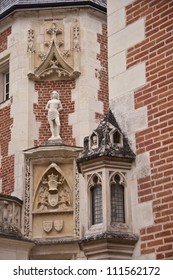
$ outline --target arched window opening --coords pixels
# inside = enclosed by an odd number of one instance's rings
[[[111,182],[111,222],[114,223],[125,223],[125,217],[124,200],[124,186],[120,183],[121,179],[119,175],[117,174],[113,176],[112,175]]]
[[[113,142],[116,146],[116,144],[121,144],[121,136],[119,132],[117,130],[113,135]]]
[[[111,143],[114,148],[118,148],[123,147],[123,138],[121,132],[116,129],[112,129],[109,134],[110,134],[110,139]]]
[[[93,132],[91,136],[90,137],[90,147],[91,149],[95,149],[98,148],[98,136],[96,132]]]
[[[103,219],[102,210],[102,187],[100,177],[98,175],[94,175],[92,179],[91,188],[91,213],[92,225],[93,225],[97,224],[102,223]]]

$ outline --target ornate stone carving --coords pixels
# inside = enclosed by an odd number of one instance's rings
[[[56,23],[52,23],[52,27],[48,29],[47,28],[47,33],[51,35],[52,39],[55,39],[56,41],[56,35],[61,34],[62,34],[62,28],[61,27],[57,27]]]
[[[45,212],[66,211],[72,211],[72,196],[71,189],[66,179],[57,165],[53,163],[43,175],[40,182],[35,195],[34,212]]]
[[[50,233],[53,228],[58,232],[61,232],[64,226],[64,221],[62,220],[58,220],[52,221],[52,220],[50,221],[43,221],[43,229],[46,233]]]
[[[79,59],[75,59],[79,56],[74,56],[74,62],[73,60],[74,67],[67,61],[70,56],[75,52],[79,52],[79,26],[74,26],[73,39],[73,48],[70,50],[63,50],[64,42],[63,38],[64,32],[62,22],[53,22],[51,26],[45,30],[45,34],[48,34],[50,37],[49,42],[44,42],[44,48],[48,48],[43,50],[37,56],[41,58],[41,62],[39,66],[37,66],[34,72],[30,72],[28,75],[30,79],[37,80],[44,80],[48,79],[59,80],[74,79],[80,75],[79,68],[78,64],[76,68],[76,63],[80,64],[79,63]]]
[[[74,51],[79,52],[80,48],[79,37],[79,26],[75,26],[73,29],[73,43]]]
[[[25,172],[25,192],[23,212],[24,216],[23,220],[25,236],[28,238],[56,238],[57,236],[64,239],[75,238],[79,238],[80,234],[79,223],[79,175],[75,164],[77,156],[81,150],[81,148],[64,146],[63,145],[55,146],[42,146],[24,151],[26,163],[25,164],[26,171]],[[48,222],[52,221],[52,230]],[[50,165],[50,160],[53,162]]]
[[[34,46],[33,48],[34,42],[34,31],[35,30],[32,29],[28,30],[28,46],[27,51],[32,53],[33,51],[34,53]]]
[[[125,177],[125,175],[124,174],[120,172],[116,172],[110,171],[109,174],[110,179],[110,183],[116,182],[115,179],[117,175],[119,178],[119,184],[123,185],[124,186],[128,185],[127,184]]]
[[[50,129],[52,134],[51,138],[49,138],[49,141],[54,141],[55,144],[61,144],[62,142],[62,140],[60,136],[60,126],[59,111],[63,110],[62,109],[62,105],[60,100],[59,99],[59,95],[57,91],[53,91],[51,95],[51,100],[49,100],[46,106],[46,108],[48,111],[48,120],[50,125]]]
[[[69,50],[64,50],[63,55],[63,57],[66,61],[70,55],[70,54]]]
[[[30,160],[28,159],[26,159],[26,163],[25,178],[25,188],[24,205],[24,236],[29,237],[30,235],[31,230],[30,227],[31,227],[30,220],[31,213],[30,210],[30,183],[31,177],[30,164]]]
[[[63,229],[64,223],[64,221],[62,220],[57,220],[55,221],[54,222],[54,227],[57,232],[59,232]]]
[[[0,195],[0,233],[19,235],[21,236],[20,229],[21,231],[21,209],[22,201],[12,196]]]
[[[48,233],[52,230],[53,226],[53,222],[51,221],[43,221],[43,227],[44,231]]]
[[[80,235],[80,224],[79,209],[80,205],[79,194],[79,174],[77,168],[77,167],[76,165],[75,176],[75,203],[74,216],[75,214],[74,221],[74,233],[75,237],[79,237]]]

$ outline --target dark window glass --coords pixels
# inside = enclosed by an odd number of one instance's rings
[[[5,97],[4,96],[5,100],[8,100],[9,98],[9,73],[5,73],[4,76],[4,88],[5,90],[4,95]]]
[[[95,175],[93,178],[93,185],[91,189],[91,194],[92,212],[92,225],[100,223],[102,223],[103,218],[102,215],[102,189],[101,184],[97,181],[99,181],[98,177]]]
[[[125,223],[125,219],[124,202],[124,186],[120,184],[120,177],[119,175],[115,175],[113,178],[113,180],[111,182],[111,222]]]
[[[114,144],[120,144],[120,138],[121,140],[120,135],[120,134],[117,130],[113,135],[113,140]]]

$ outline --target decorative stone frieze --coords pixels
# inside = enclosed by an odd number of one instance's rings
[[[74,210],[74,236],[77,238],[79,238],[80,234],[80,212],[79,214],[80,208],[80,204],[79,187],[79,175],[76,164],[75,165],[75,180],[74,193],[75,197]]]
[[[74,79],[80,75],[79,66],[80,47],[79,30],[79,26],[78,22],[72,23],[71,27],[73,31],[71,35],[69,34],[65,36],[65,29],[63,21],[49,21],[43,23],[44,29],[44,36],[40,37],[42,38],[41,42],[37,42],[35,35],[35,43],[36,49],[34,54],[33,49],[34,30],[28,30],[28,51],[32,52],[32,56],[30,56],[30,60],[31,70],[28,74],[28,77],[33,80],[70,80]],[[66,50],[64,38],[68,36],[71,43],[70,49]],[[38,30],[35,31],[38,33]]]

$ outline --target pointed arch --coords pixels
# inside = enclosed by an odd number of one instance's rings
[[[49,211],[66,210],[70,210],[72,206],[72,190],[68,181],[64,173],[61,169],[56,163],[51,163],[41,176],[37,187],[36,188],[33,199],[34,199],[34,202],[33,206],[36,212],[37,211],[45,212]]]
[[[125,223],[125,190],[126,182],[125,178],[123,174],[119,172],[116,172],[112,174],[110,180],[110,195],[111,213],[111,223]]]
[[[91,208],[90,206],[91,212],[91,224],[93,225],[98,224],[103,222],[103,217],[102,200],[102,184],[101,177],[99,174],[95,173],[90,177],[89,183],[90,197]]]
[[[42,63],[38,66],[34,72],[35,73],[30,73],[28,74],[29,78],[33,79],[34,80],[46,79],[48,76],[49,80],[52,76],[55,80],[69,79],[72,79],[79,76],[81,72],[74,71],[73,67],[66,62],[64,58],[63,58],[57,45],[55,41],[53,39],[52,41],[47,54],[45,58]]]

